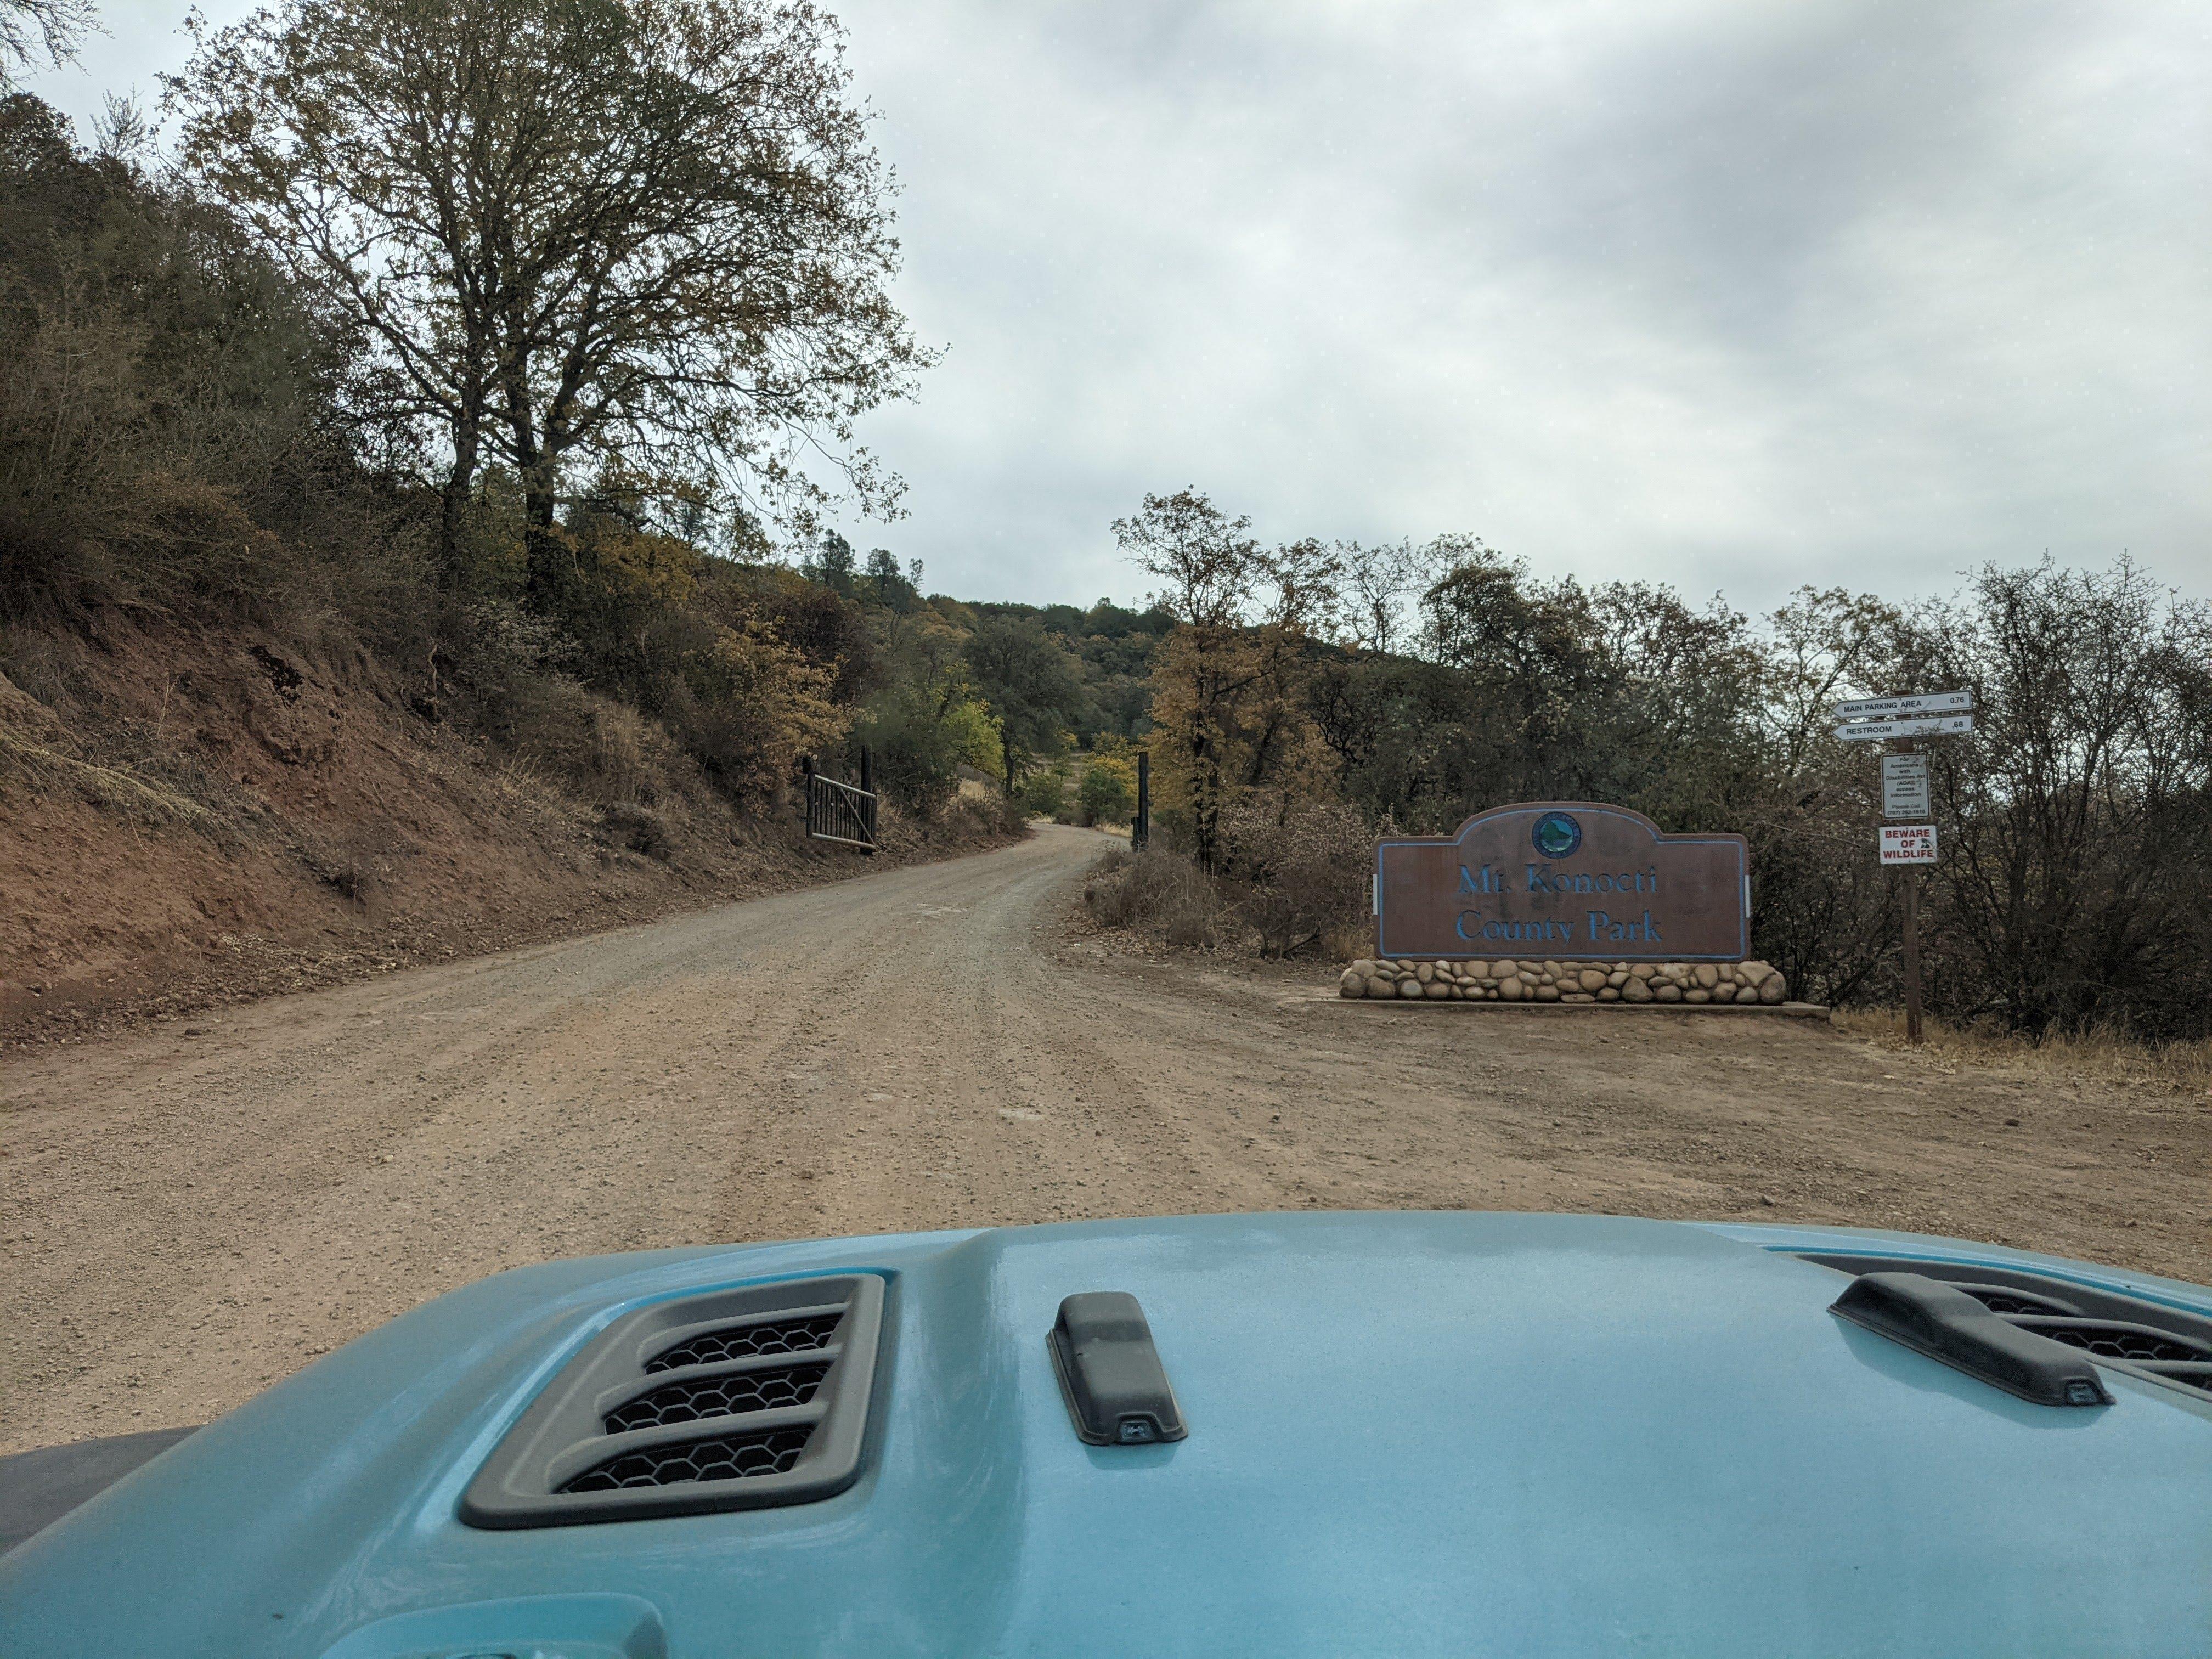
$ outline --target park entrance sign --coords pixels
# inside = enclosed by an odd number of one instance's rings
[[[1375,890],[1378,953],[1385,958],[1528,958],[1615,962],[1737,962],[1749,955],[1747,858],[1745,840],[1736,835],[1666,835],[1642,814],[1615,805],[1577,802],[1539,802],[1499,807],[1468,818],[1451,837],[1389,838],[1378,842]]]

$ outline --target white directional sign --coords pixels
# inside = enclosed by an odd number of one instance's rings
[[[1893,718],[1905,715],[1962,712],[1975,708],[1972,691],[1953,691],[1838,703],[1833,714],[1838,720],[1867,718]]]
[[[1880,859],[1882,865],[1931,865],[1937,862],[1936,828],[1933,825],[1911,825],[1885,824],[1878,828]]]
[[[1897,719],[1869,720],[1837,726],[1834,734],[1842,740],[1875,740],[1926,735],[1956,735],[1974,731],[1974,717],[1971,714],[1960,715],[1937,715]]]
[[[1882,757],[1883,806],[1885,818],[1917,820],[1931,816],[1928,757],[1917,753]]]

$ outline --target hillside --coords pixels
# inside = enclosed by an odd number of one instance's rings
[[[0,106],[0,1031],[64,1036],[129,1006],[186,1006],[547,936],[844,873],[860,861],[800,835],[792,795],[804,757],[846,773],[871,749],[885,792],[884,863],[984,846],[1020,833],[1020,817],[986,790],[961,793],[961,768],[1001,776],[1066,728],[1074,696],[1038,700],[981,665],[972,615],[889,568],[790,559],[822,542],[812,515],[832,497],[762,458],[750,490],[658,464],[635,431],[558,460],[514,440],[535,417],[510,403],[502,428],[457,431],[394,381],[391,343],[216,189],[106,141],[88,148],[50,106],[18,94]],[[903,324],[860,286],[838,349],[858,404],[898,389]],[[838,179],[856,216],[820,230],[834,241],[878,212],[864,157]],[[817,311],[769,324],[747,322],[795,350],[843,325]],[[800,399],[763,417],[787,435],[835,418]],[[728,419],[721,465],[758,453]],[[437,299],[416,315],[426,339],[444,337]],[[1044,640],[1032,623],[1016,623],[1012,646]]]
[[[750,814],[732,805],[653,728],[611,702],[596,710],[613,747],[633,744],[622,787],[597,799],[531,757],[422,718],[390,669],[361,651],[323,659],[263,630],[198,631],[108,617],[79,635],[18,636],[0,692],[0,1036],[67,1041],[135,1010],[187,1008],[582,931],[998,843],[1019,835],[994,802],[963,798],[926,822],[889,807],[877,858],[805,840],[787,801]]]

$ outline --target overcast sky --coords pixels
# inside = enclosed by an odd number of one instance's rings
[[[844,526],[855,543],[924,560],[931,589],[1043,602],[1140,593],[1108,529],[1145,494],[1195,483],[1269,539],[1475,533],[1547,573],[1658,579],[1759,608],[1808,580],[1904,595],[1946,589],[1984,561],[2104,563],[2124,550],[2189,592],[2212,595],[2212,15],[2202,0],[1960,0],[1910,4],[1868,0],[830,0],[849,27],[855,77],[903,184],[902,299],[921,336],[947,352],[913,402],[870,416],[864,435],[908,484],[904,520]],[[30,81],[73,114],[182,60],[181,4],[110,0],[77,67]],[[218,23],[246,8],[202,0]]]

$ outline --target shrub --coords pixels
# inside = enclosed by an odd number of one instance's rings
[[[756,622],[726,628],[690,611],[669,611],[654,623],[647,652],[654,673],[647,692],[678,740],[716,783],[738,799],[768,796],[793,775],[800,756],[842,744],[851,717],[830,699],[830,677]]]
[[[1085,888],[1085,901],[1096,919],[1107,927],[1139,928],[1159,933],[1172,945],[1212,948],[1222,940],[1218,901],[1212,884],[1190,860],[1171,852],[1152,848],[1132,854],[1115,848],[1096,863]]]
[[[1057,818],[1065,811],[1066,791],[1065,774],[1054,769],[1043,769],[1030,773],[1023,779],[1015,793],[1016,798],[1028,815]]]
[[[1239,915],[1259,935],[1262,954],[1282,955],[1317,944],[1329,929],[1353,925],[1368,908],[1368,876],[1373,866],[1375,831],[1358,809],[1338,803],[1267,803],[1249,799],[1231,805],[1222,815],[1221,831],[1227,874],[1247,890],[1237,908]]]
[[[957,766],[969,752],[970,736],[965,722],[951,719],[939,697],[927,687],[906,682],[878,698],[857,730],[860,739],[875,751],[878,788],[904,811],[926,819],[936,817],[957,792]]]
[[[830,675],[829,696],[838,705],[851,706],[883,689],[893,678],[883,648],[860,606],[845,596],[783,567],[714,562],[702,579],[697,602],[712,616],[731,626],[746,617],[763,622],[778,640],[797,651],[809,665]]]
[[[1081,823],[1087,826],[1102,823],[1120,823],[1128,822],[1133,811],[1135,797],[1135,775],[1133,765],[1118,756],[1101,756],[1094,757],[1085,773],[1077,793]]]
[[[363,587],[360,569],[391,562],[389,527],[362,518],[372,490],[335,390],[347,371],[347,343],[280,275],[232,216],[209,201],[150,182],[124,160],[76,151],[65,120],[33,97],[0,98],[0,358],[9,368],[0,379],[0,616],[69,615],[117,601],[181,609],[214,600],[270,617],[280,607],[313,613],[331,591]]]
[[[601,809],[601,827],[610,838],[631,851],[665,860],[672,853],[667,823],[661,815],[647,807],[634,803],[608,805]]]

